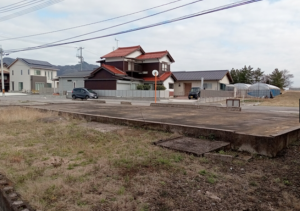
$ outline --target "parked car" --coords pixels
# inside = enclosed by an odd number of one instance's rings
[[[89,90],[85,88],[74,88],[72,92],[72,99],[81,98],[81,99],[96,98],[94,99],[98,98],[98,97],[97,93],[91,90]]]
[[[201,88],[199,87],[192,87],[190,93],[189,91],[188,99],[196,99],[200,98],[201,92]]]

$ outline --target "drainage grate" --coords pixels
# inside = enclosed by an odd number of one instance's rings
[[[221,141],[212,141],[194,138],[186,137],[179,137],[175,138],[166,140],[162,140],[154,143],[156,145],[170,149],[179,151],[193,154],[197,156],[203,156],[203,154],[214,151],[223,149],[229,147],[230,147],[230,143]]]

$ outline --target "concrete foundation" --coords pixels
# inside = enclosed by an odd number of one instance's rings
[[[89,106],[83,105],[59,105],[33,106],[29,108],[38,109],[42,111],[56,111],[61,115],[84,119],[88,121],[92,121],[110,124],[117,124],[138,127],[142,127],[147,129],[172,132],[192,137],[205,137],[219,141],[229,142],[232,149],[273,157],[290,144],[300,138],[300,127],[295,125],[299,125],[298,120],[298,116],[291,116],[284,114],[270,114],[242,112],[233,112],[214,110],[207,110],[180,108],[165,108],[143,107],[121,105],[117,106],[111,105],[107,106],[99,104],[95,105],[91,104]]]

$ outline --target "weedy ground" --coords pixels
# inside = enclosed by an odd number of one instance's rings
[[[51,112],[46,113],[22,108],[15,107],[0,109],[0,172],[4,174],[15,183],[17,191],[37,210],[62,210],[66,211],[87,210],[95,211],[110,210],[136,210],[140,211],[155,210],[300,210],[300,148],[297,144],[288,149],[277,158],[272,159],[256,156],[249,162],[236,160],[232,163],[223,163],[165,149],[152,145],[152,142],[162,139],[170,138],[177,135],[169,133],[126,127],[112,132],[104,133],[95,130],[82,127],[83,120],[62,118]],[[220,198],[220,200],[209,197],[207,191]]]

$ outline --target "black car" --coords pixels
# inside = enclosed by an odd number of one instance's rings
[[[188,96],[188,99],[196,99],[200,98],[201,92],[201,88],[199,87],[192,87],[192,88]]]
[[[94,99],[98,98],[98,97],[97,93],[91,90],[89,90],[85,88],[74,88],[72,92],[72,99],[81,98],[81,99],[96,98]]]

